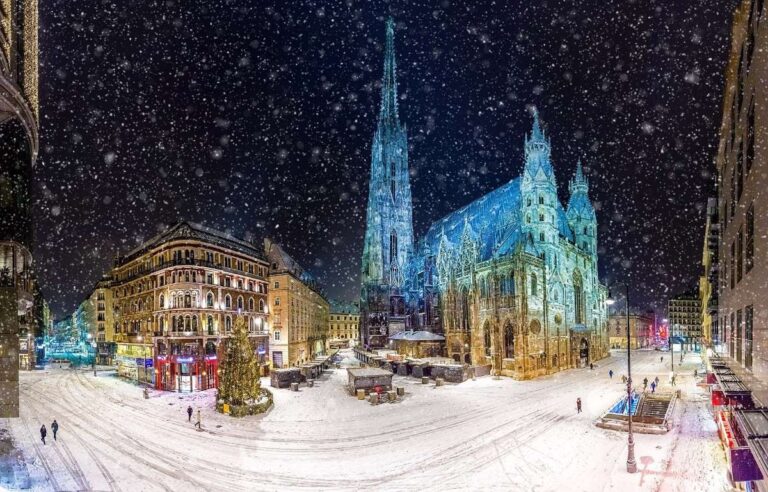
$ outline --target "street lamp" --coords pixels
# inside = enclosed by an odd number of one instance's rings
[[[634,443],[632,425],[632,411],[631,407],[632,397],[631,358],[630,318],[629,313],[629,289],[627,283],[615,283],[612,287],[623,286],[625,289],[627,328],[627,368],[628,372],[627,389],[627,402],[628,424],[628,444],[627,471],[630,473],[636,473],[637,469],[634,453]],[[608,297],[606,301],[607,306],[616,303],[612,297],[609,290]]]

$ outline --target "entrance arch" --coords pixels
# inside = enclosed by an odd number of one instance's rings
[[[581,366],[586,366],[589,362],[589,343],[586,338],[582,338],[579,347],[579,358]]]

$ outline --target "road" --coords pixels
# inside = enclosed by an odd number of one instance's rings
[[[26,455],[35,490],[279,490],[292,489],[461,490],[482,488],[496,490],[729,490],[724,458],[704,393],[694,385],[692,374],[699,358],[688,356],[678,380],[684,396],[675,410],[675,428],[665,436],[636,435],[637,475],[625,473],[626,434],[595,427],[592,422],[623,394],[620,375],[626,373],[626,357],[617,352],[593,369],[576,369],[532,381],[496,380],[489,377],[438,388],[410,378],[394,378],[407,389],[402,402],[373,406],[349,396],[344,389],[345,370],[330,371],[313,387],[301,391],[275,390],[275,408],[264,416],[235,419],[214,413],[212,392],[185,395],[155,392],[149,400],[142,398],[141,389],[115,377],[71,370],[23,373],[21,380],[22,419],[3,420]],[[659,376],[664,390],[669,369],[669,353],[662,364],[659,352],[636,352],[632,357],[635,381]],[[61,426],[57,442],[40,443],[39,428],[43,422],[48,428],[55,417]],[[203,431],[196,431],[184,412],[188,405],[202,408]],[[574,402],[581,397],[584,411],[577,415]],[[607,376],[610,368],[616,373],[612,379]]]

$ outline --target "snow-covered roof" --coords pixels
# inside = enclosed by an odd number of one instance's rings
[[[419,331],[405,331],[397,333],[391,336],[389,340],[421,341],[444,341],[445,337],[435,334],[431,332],[421,330]]]

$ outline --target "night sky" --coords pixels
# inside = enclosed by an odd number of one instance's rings
[[[706,198],[714,194],[714,166],[731,17],[737,1],[692,0],[684,2],[619,0],[471,2],[234,1],[41,0],[41,150],[36,171],[36,258],[41,286],[58,317],[70,313],[109,267],[116,252],[124,252],[178,220],[200,222],[245,238],[273,237],[320,279],[331,296],[353,299],[358,296],[371,142],[377,116],[386,15],[395,17],[401,119],[408,127],[415,228],[418,238],[433,221],[521,174],[524,136],[531,126],[530,110],[536,106],[551,138],[561,201],[567,203],[567,185],[579,156],[586,165],[598,214],[601,279],[605,282],[629,279],[637,308],[664,308],[668,296],[695,285],[700,268]]]

